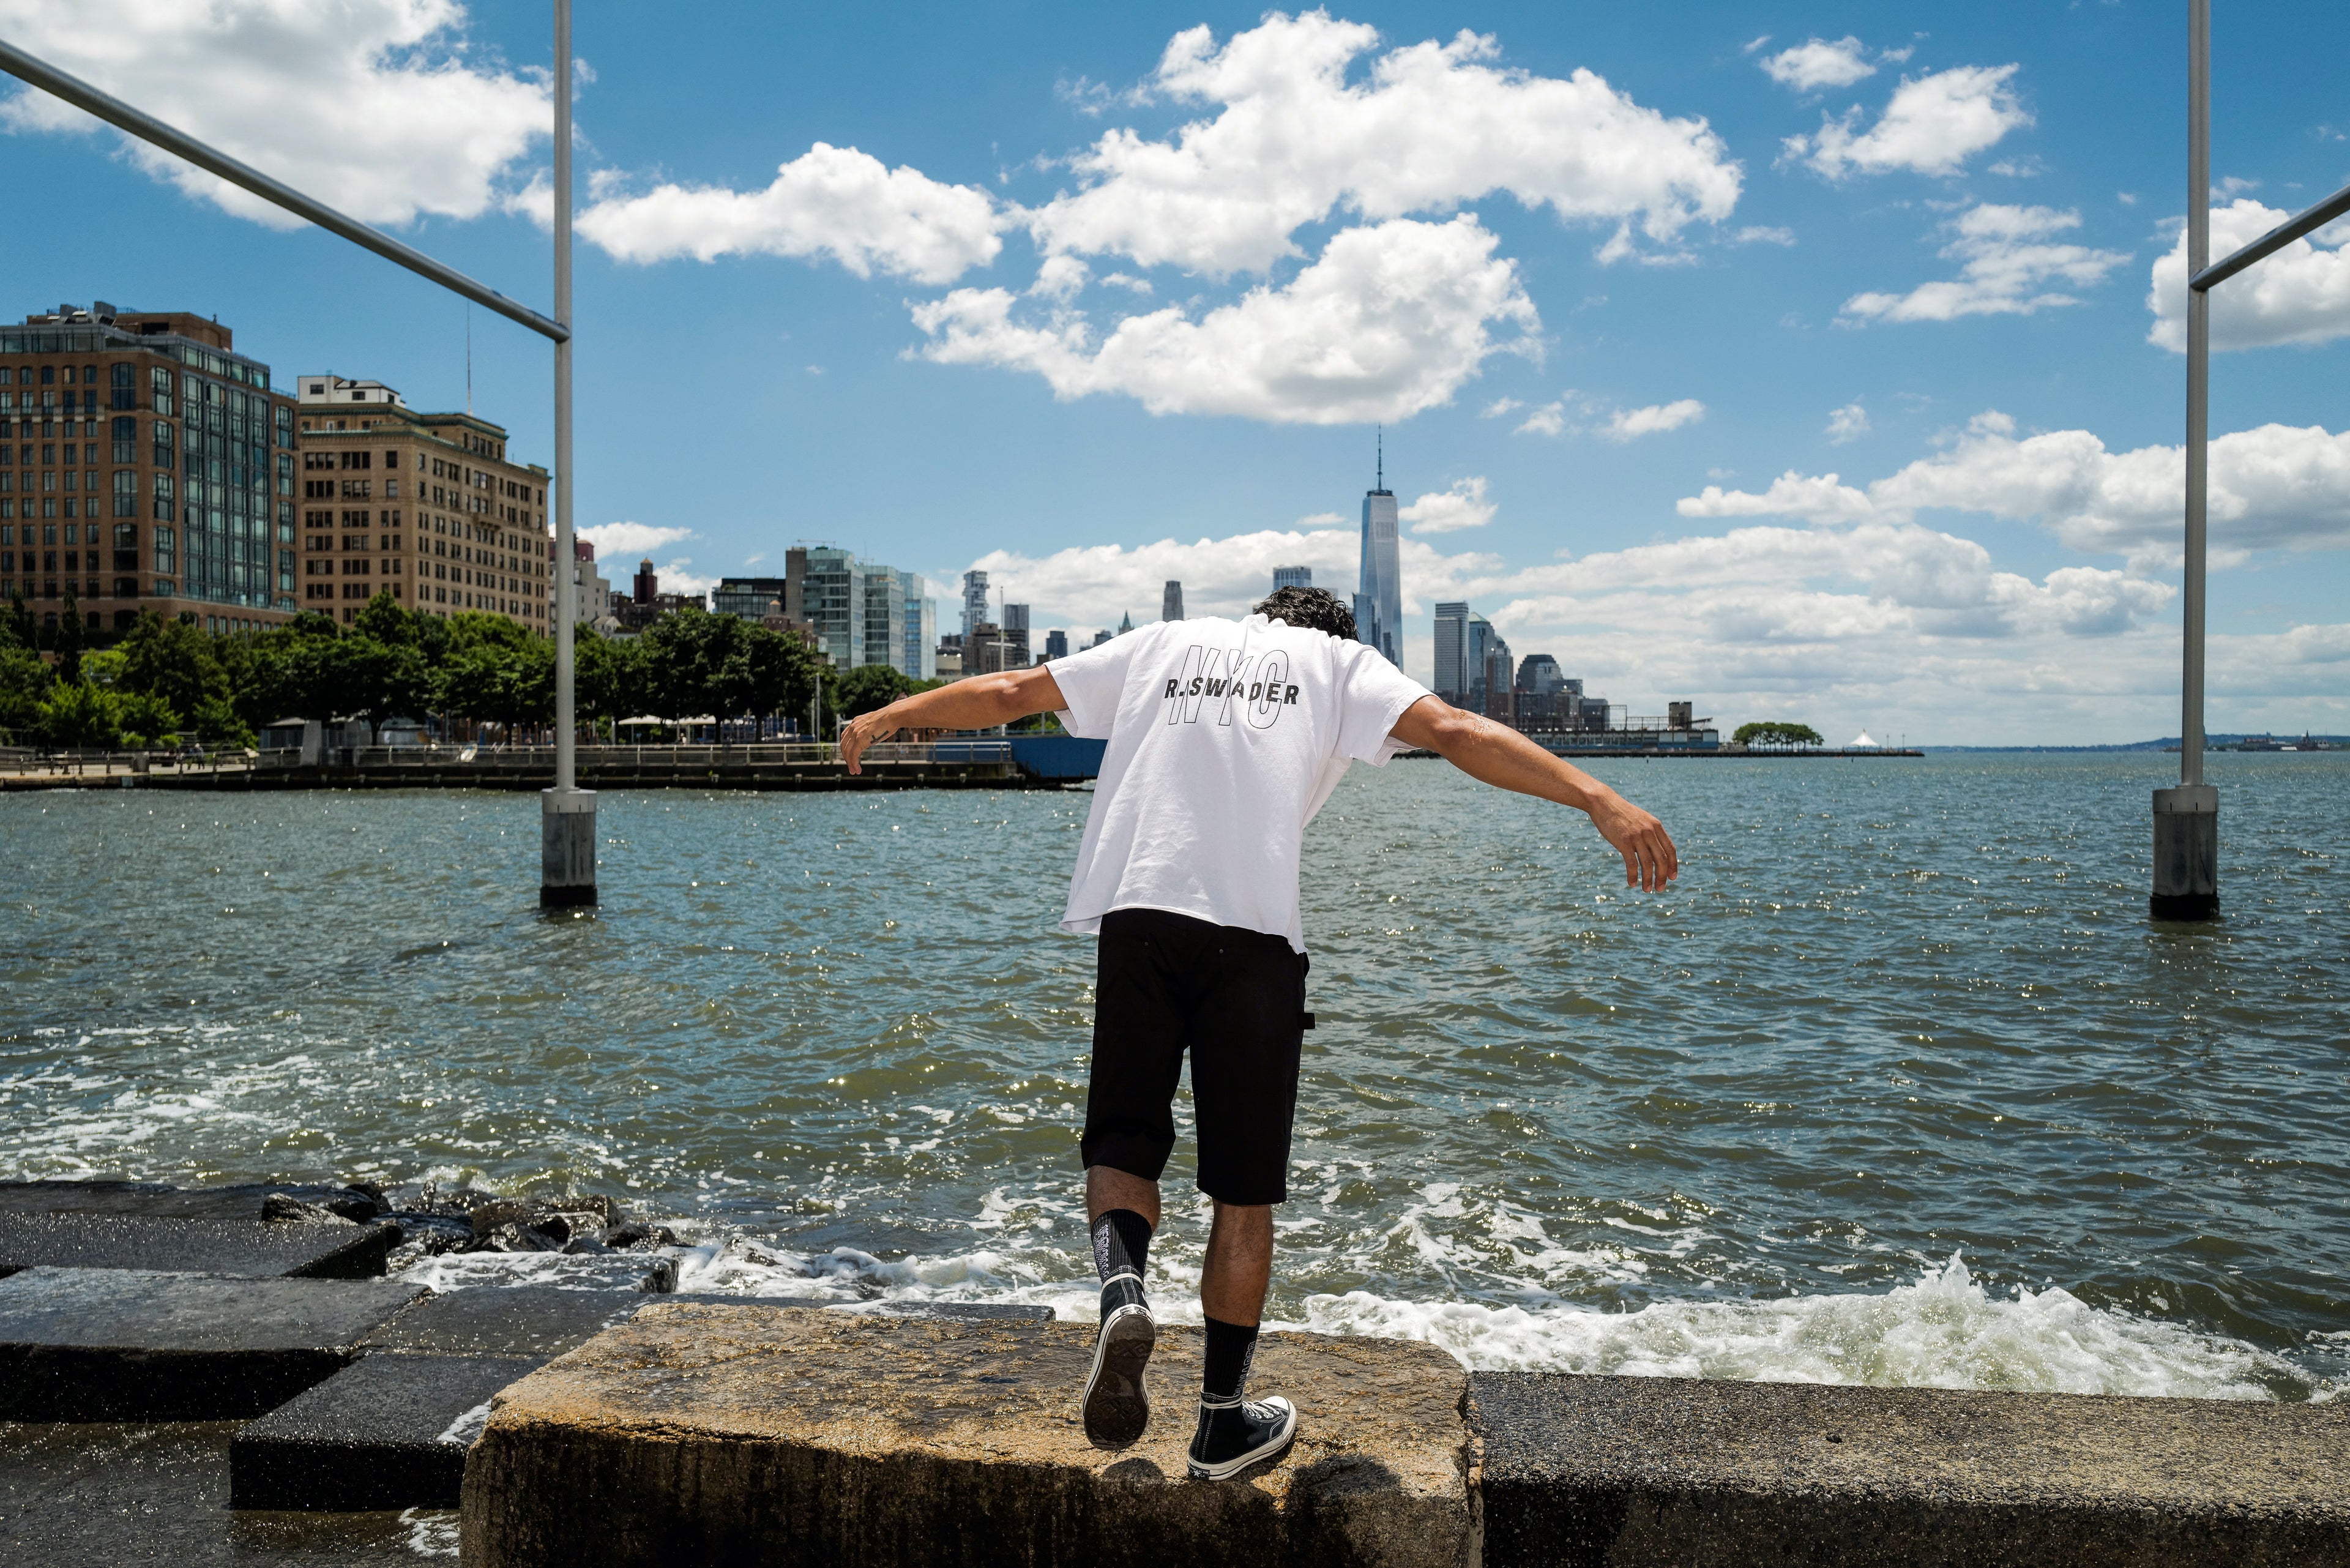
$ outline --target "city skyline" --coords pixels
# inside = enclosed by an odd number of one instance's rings
[[[2176,723],[2181,42],[2174,12],[2143,5],[1967,7],[1914,37],[1862,5],[1686,5],[1665,28],[1650,14],[1502,5],[1473,15],[1399,2],[1295,15],[1220,4],[1180,19],[1100,10],[802,18],[731,10],[725,58],[596,14],[581,17],[580,523],[609,560],[651,556],[681,586],[764,569],[791,540],[825,537],[945,583],[983,568],[1047,622],[1100,628],[1179,577],[1191,614],[1228,613],[1283,564],[1352,591],[1361,435],[1383,422],[1395,454],[1405,668],[1428,674],[1434,601],[1473,597],[1518,646],[1542,643],[1645,708],[1682,689],[1952,741],[2126,738]],[[339,28],[308,31],[250,0],[152,16],[96,1],[28,10],[15,41],[409,237],[518,298],[544,300],[545,24],[538,6],[449,4],[424,32],[390,0],[359,0]],[[34,223],[0,233],[0,264],[34,301],[108,299],[219,315],[268,363],[382,378],[423,407],[463,407],[466,312],[322,234],[272,231],[217,189],[9,88],[0,129],[16,140],[19,210],[58,214],[75,244]],[[2329,231],[2215,299],[2213,725],[2344,729],[2350,510],[2340,358],[2350,326],[2350,274]],[[2350,151],[2324,62],[2350,45],[2350,14],[2302,2],[2221,22],[2215,232],[2223,249],[2350,178]],[[486,318],[473,330],[477,406],[500,411],[520,452],[546,454],[545,352]],[[680,464],[639,431],[646,400],[702,386],[711,450],[774,462],[789,482],[744,504],[728,462]],[[1411,184],[1376,152],[1397,118],[1431,130]],[[368,136],[348,130],[350,101],[380,106]]]

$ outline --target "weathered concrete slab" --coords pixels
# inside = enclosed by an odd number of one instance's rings
[[[1470,1417],[1479,1439],[1488,1568],[1544,1564],[1623,1568],[1808,1568],[1812,1565],[2065,1565],[2069,1568],[2284,1568],[2350,1563],[2350,1408],[2315,1406],[1480,1372],[1471,1379]]]
[[[336,1372],[356,1356],[358,1341],[422,1292],[420,1287],[392,1281],[258,1280],[129,1271],[34,1268],[0,1281],[0,1420],[89,1421],[248,1418],[260,1415]]]
[[[1261,1341],[1252,1386],[1289,1396],[1305,1415],[1299,1441],[1287,1455],[1223,1484],[1189,1482],[1184,1463],[1201,1361],[1197,1330],[1166,1329],[1149,1381],[1159,1417],[1143,1442],[1119,1453],[1088,1448],[1076,1412],[1093,1339],[1091,1325],[962,1323],[745,1305],[654,1304],[505,1391],[467,1463],[463,1513],[465,1561],[474,1568],[654,1563],[912,1564],[1378,1563],[1401,1568],[1468,1563],[1475,1551],[1461,1402],[1467,1376],[1440,1349],[1409,1342],[1275,1334]]]
[[[629,1291],[598,1291],[545,1285],[473,1287],[430,1296],[401,1311],[362,1341],[363,1349],[446,1355],[515,1355],[550,1357],[568,1352],[650,1304],[686,1303],[838,1309],[837,1304],[819,1299],[748,1298],[738,1295],[649,1294]],[[1052,1321],[1051,1308],[975,1303],[926,1303],[916,1306],[879,1309],[904,1315],[950,1320],[1035,1324]]]
[[[138,1215],[78,1213],[0,1213],[0,1277],[34,1266],[84,1269],[122,1269],[242,1276],[354,1279],[382,1275],[385,1258],[400,1239],[399,1226],[190,1220]]]
[[[0,1213],[70,1213],[129,1215],[186,1220],[258,1220],[267,1197],[281,1194],[319,1205],[348,1197],[350,1189],[314,1184],[263,1183],[191,1189],[119,1179],[79,1180],[0,1181]]]
[[[495,1393],[546,1364],[544,1357],[368,1355],[241,1430],[230,1449],[233,1508],[353,1511],[411,1507],[455,1508],[459,1501],[466,1454]]]
[[[455,1514],[434,1511],[346,1514],[232,1511],[229,1506],[229,1451],[234,1423],[25,1424],[0,1422],[0,1563],[70,1567],[149,1563],[182,1568],[310,1568],[325,1563],[417,1563],[421,1552],[454,1559]]]

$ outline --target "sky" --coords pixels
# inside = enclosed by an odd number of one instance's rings
[[[671,585],[780,568],[791,544],[824,541],[931,577],[952,627],[960,572],[978,565],[1044,628],[1150,620],[1171,576],[1193,615],[1243,612],[1285,563],[1348,595],[1377,439],[1403,512],[1407,669],[1428,679],[1432,605],[1456,597],[1635,714],[1688,699],[1725,725],[1762,718],[1942,744],[2092,744],[2178,732],[2186,19],[2183,0],[1950,5],[1376,4],[1309,11],[972,3],[859,8],[582,0],[576,10],[577,520],[619,581],[648,553]],[[542,309],[551,302],[548,7],[449,0],[0,0],[0,36]],[[380,378],[422,409],[465,405],[469,312],[455,297],[13,84],[0,88],[0,148],[11,195],[0,250],[10,317],[70,302],[213,314],[276,371]],[[2276,255],[2214,296],[2210,729],[2350,732],[2350,223]],[[2350,7],[2282,3],[2221,13],[2215,39],[2215,254],[2350,182]],[[528,332],[472,311],[471,397],[525,461],[551,462],[549,351]]]

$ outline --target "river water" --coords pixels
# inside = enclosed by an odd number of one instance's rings
[[[1947,754],[1918,760],[1598,763],[1594,769],[1667,819],[1686,872],[1667,898],[1634,896],[1578,814],[1483,790],[1436,761],[1355,769],[1308,834],[1305,899],[1314,1010],[1272,1321],[1433,1339],[1474,1366],[2241,1397],[2330,1398],[2350,1367],[2350,1146],[2343,1117],[2350,1018],[2350,755],[2222,756],[2225,919],[2207,929],[2150,926],[2144,914],[2149,792],[2176,764],[2158,755]],[[1042,1302],[1087,1315],[1093,1300],[1076,1158],[1090,1022],[1091,942],[1055,929],[1088,794],[906,793],[849,798],[653,792],[602,797],[604,908],[590,919],[537,914],[536,800],[471,793],[234,794],[111,791],[0,796],[7,939],[0,946],[0,1177],[112,1175],[171,1181],[431,1178],[513,1190],[605,1189],[680,1226],[685,1290]],[[1167,1315],[1190,1318],[1205,1222],[1179,1146],[1152,1289]],[[545,1257],[424,1266],[445,1284],[567,1268]]]

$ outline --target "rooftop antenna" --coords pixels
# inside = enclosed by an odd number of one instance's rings
[[[1383,473],[1383,425],[1375,426],[1375,449],[1377,455],[1377,472],[1376,489],[1382,492],[1385,490]]]
[[[467,302],[465,316],[465,346],[466,411],[470,418],[473,413],[473,404],[471,352],[471,303]]]

